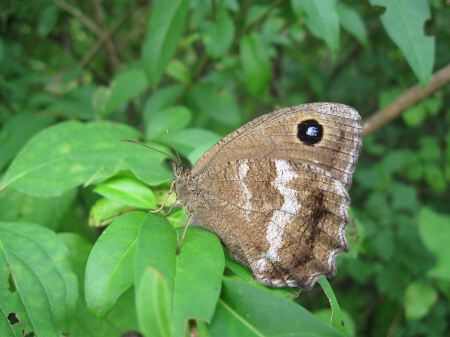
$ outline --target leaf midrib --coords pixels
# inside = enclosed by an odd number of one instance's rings
[[[223,305],[225,309],[229,311],[234,317],[244,325],[249,328],[249,330],[253,332],[256,336],[261,337],[268,337],[261,332],[257,330],[257,328],[252,325],[247,321],[240,315],[229,306],[224,300],[221,299],[220,298],[218,302]]]

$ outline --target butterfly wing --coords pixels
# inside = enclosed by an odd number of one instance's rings
[[[342,183],[322,168],[304,162],[281,159],[250,159],[230,162],[223,165],[213,166],[194,180],[197,187],[197,204],[195,208],[195,216],[207,228],[216,233],[227,247],[235,259],[248,266],[259,281],[271,287],[292,286],[311,287],[319,275],[332,275],[335,271],[335,255],[347,249],[344,232],[347,221],[348,194]]]
[[[340,180],[347,189],[351,186],[352,176],[361,147],[362,137],[361,119],[357,111],[352,108],[342,104],[330,103],[312,103],[282,109],[259,117],[243,126],[224,138],[204,154],[193,167],[192,173],[194,177],[207,171],[210,167],[241,159],[281,159],[308,162],[324,169]],[[298,137],[301,129],[309,121],[315,121],[320,125],[322,134],[320,141],[313,144]],[[305,133],[318,131],[317,130],[305,128]]]

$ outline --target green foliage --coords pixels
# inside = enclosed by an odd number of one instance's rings
[[[183,337],[189,334],[208,337],[259,336],[444,336],[449,329],[450,315],[450,189],[450,118],[448,85],[405,111],[401,117],[366,137],[352,188],[352,218],[346,234],[352,251],[339,257],[337,275],[329,282],[323,277],[313,291],[299,293],[298,289],[268,289],[254,280],[249,270],[230,258],[215,235],[199,227],[189,228],[179,256],[175,249],[188,216],[171,195],[162,214],[175,205],[171,215],[147,214],[165,201],[172,177],[169,157],[176,156],[175,150],[191,165],[220,138],[260,114],[280,107],[314,101],[335,101],[355,106],[364,118],[389,104],[418,80],[424,86],[434,71],[448,63],[450,52],[448,24],[449,7],[438,1],[372,0],[368,2],[329,0],[299,1],[262,1],[208,0],[79,2],[58,0],[51,2],[10,2],[1,5],[0,79],[0,335],[17,337],[88,336],[121,336],[138,331],[146,336]],[[138,139],[169,156],[120,140],[125,138]]]
[[[390,37],[402,51],[409,64],[420,81],[424,85],[428,80],[433,68],[435,43],[434,38],[425,36],[423,26],[424,22],[429,19],[430,15],[429,6],[427,0],[421,0],[412,2],[405,0],[395,0],[391,1],[385,0],[370,0],[371,5],[378,5],[386,7],[386,12],[381,16],[381,20],[386,31]]]

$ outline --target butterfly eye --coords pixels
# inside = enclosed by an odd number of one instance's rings
[[[298,124],[298,129],[297,136],[300,141],[307,145],[313,145],[317,143],[322,139],[323,133],[323,128],[321,124],[317,121],[313,119],[305,120]]]

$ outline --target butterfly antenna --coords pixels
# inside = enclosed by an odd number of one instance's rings
[[[137,140],[131,139],[120,139],[121,142],[127,142],[134,143],[152,150],[160,153],[168,157],[176,162],[178,161],[177,158],[172,155],[157,149],[143,143]],[[178,153],[177,156],[178,158]]]
[[[178,159],[178,164],[182,165],[181,164],[181,160],[178,152],[175,146],[175,144],[172,137],[171,136],[168,129],[166,129],[167,134],[170,142],[175,152]]]

